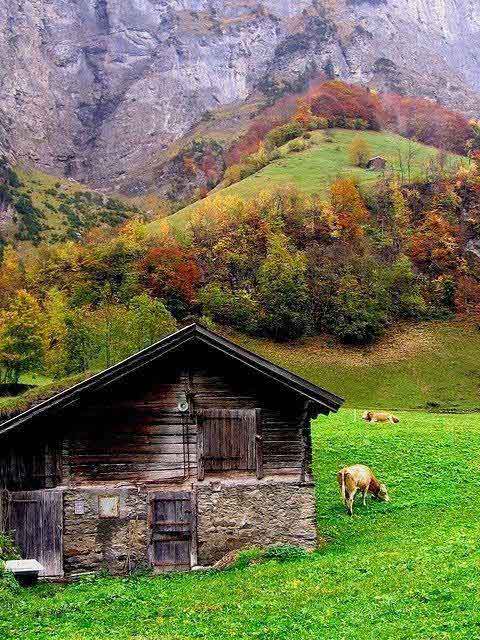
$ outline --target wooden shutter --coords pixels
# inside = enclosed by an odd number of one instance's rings
[[[150,550],[150,561],[160,571],[190,570],[191,563],[192,529],[193,517],[192,494],[188,492],[162,492],[153,494],[151,498],[151,526],[152,534]]]
[[[44,570],[40,575],[54,577],[63,575],[63,492],[56,490],[39,490],[11,493],[8,508],[8,529],[12,532],[15,542],[19,548],[24,559],[34,559],[44,566]]]
[[[261,430],[260,411],[256,409],[205,409],[198,412],[199,423],[198,438],[198,471],[199,479],[203,479],[205,473],[227,471],[232,470],[257,471],[258,476],[257,460],[261,466]]]

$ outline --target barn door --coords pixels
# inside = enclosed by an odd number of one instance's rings
[[[150,554],[150,563],[160,571],[171,571],[190,570],[191,564],[193,517],[192,494],[188,492],[164,492],[152,494],[150,504],[151,539]]]
[[[198,479],[203,479],[205,473],[235,470],[252,471],[256,470],[258,476],[262,477],[261,446],[261,430],[260,409],[237,409],[233,410],[221,409],[209,409],[199,411],[198,448]]]
[[[34,491],[15,492],[10,495],[7,520],[9,529],[24,559],[34,559],[44,566],[44,570],[40,575],[54,577],[63,575],[63,492],[56,490],[40,490]]]

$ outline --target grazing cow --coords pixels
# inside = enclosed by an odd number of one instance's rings
[[[391,413],[383,412],[366,411],[362,416],[363,420],[373,423],[385,423],[389,422],[392,424],[396,424],[400,422],[399,418],[392,414]]]
[[[366,505],[366,497],[367,493],[371,493],[375,498],[389,503],[389,498],[386,486],[378,481],[369,467],[362,465],[354,465],[352,466],[343,468],[337,475],[338,480],[341,490],[342,499],[346,507],[349,514],[353,516],[353,505],[355,496],[358,490],[363,494],[363,504]]]

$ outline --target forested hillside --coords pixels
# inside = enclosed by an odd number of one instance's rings
[[[193,210],[147,223],[137,209],[73,185],[51,184],[4,166],[3,210],[16,217],[17,231],[5,236],[0,274],[1,301],[0,368],[5,382],[17,382],[22,374],[37,372],[56,379],[102,368],[146,346],[180,324],[196,319],[277,341],[292,341],[315,335],[344,344],[367,345],[388,334],[396,323],[438,320],[478,313],[480,302],[480,125],[428,102],[401,100],[402,106],[363,88],[328,81],[285,110],[280,123],[274,114],[265,131],[252,122],[252,129],[232,147],[230,164],[222,180],[225,188],[199,202]],[[384,129],[387,124],[411,137],[407,139]],[[369,168],[373,155],[384,164]],[[242,190],[253,179],[255,188]]]

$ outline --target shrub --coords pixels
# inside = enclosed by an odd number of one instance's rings
[[[281,152],[279,148],[273,148],[268,154],[268,158],[270,163],[271,162],[281,158],[282,156]]]
[[[269,156],[264,145],[260,145],[258,151],[248,156],[245,163],[248,167],[249,164],[253,169],[253,172],[257,172],[266,166],[270,161]]]
[[[294,121],[271,130],[265,138],[265,143],[268,148],[281,147],[289,141],[299,137],[304,131],[304,127],[298,122]]]
[[[262,556],[267,560],[273,559],[282,562],[305,558],[309,554],[306,550],[300,547],[293,545],[284,545],[274,545],[267,548]]]
[[[0,532],[0,563],[8,560],[20,559],[20,555],[18,550],[12,538],[8,535]]]
[[[301,152],[307,149],[308,145],[307,141],[302,138],[297,138],[288,143],[288,144],[287,148],[288,152],[292,152],[296,153]]]
[[[242,550],[238,552],[233,562],[226,569],[243,569],[251,565],[274,560],[278,562],[285,562],[302,559],[308,556],[308,552],[303,548],[293,545],[276,545],[270,546],[264,549],[254,547]]]
[[[317,116],[313,116],[313,117],[309,124],[308,129],[311,130],[318,130],[327,129],[329,125],[328,119],[326,118]]]

